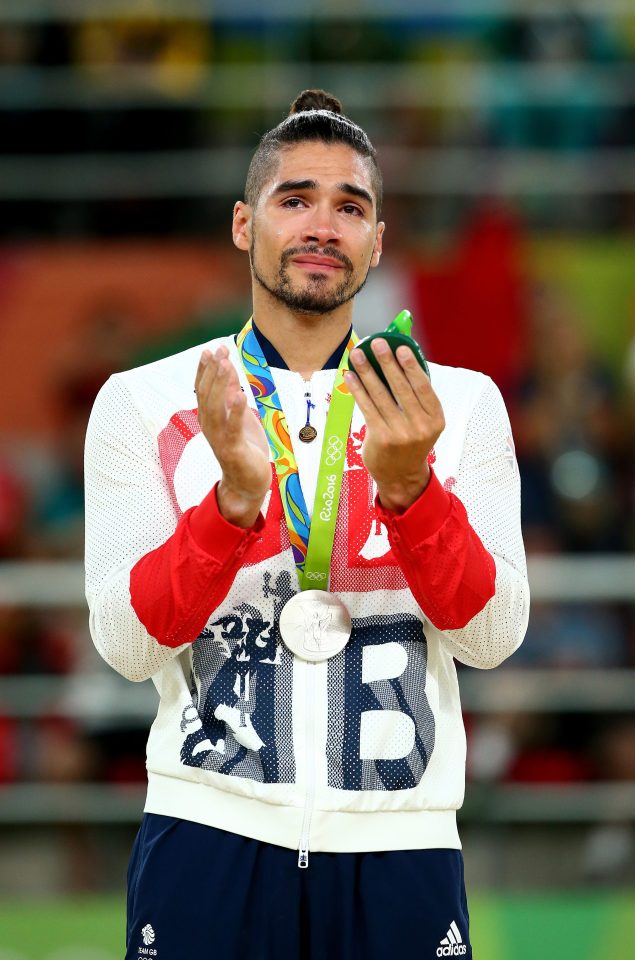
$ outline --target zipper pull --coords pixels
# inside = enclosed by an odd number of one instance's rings
[[[299,850],[298,859],[298,868],[303,869],[307,869],[309,865],[309,855],[308,844],[301,843]]]

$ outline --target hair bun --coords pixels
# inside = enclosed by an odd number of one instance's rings
[[[292,103],[290,108],[289,115],[296,113],[315,110],[326,110],[338,114],[342,114],[342,104],[337,98],[325,91],[320,89],[308,89],[301,92]]]

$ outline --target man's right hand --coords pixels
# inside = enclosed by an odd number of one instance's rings
[[[222,470],[222,477],[217,490],[219,509],[226,520],[244,528],[252,527],[257,519],[266,494],[270,487],[272,477],[268,443],[262,424],[249,407],[245,396],[241,389],[237,373],[229,358],[229,352],[225,346],[220,346],[213,355],[208,349],[203,351],[196,375],[195,388],[198,404],[198,422]]]

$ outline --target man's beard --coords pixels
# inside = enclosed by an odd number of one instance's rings
[[[327,246],[323,248],[309,245],[303,247],[291,248],[283,252],[277,274],[273,283],[268,283],[259,273],[255,264],[255,233],[250,248],[250,258],[252,273],[257,282],[274,297],[292,310],[300,313],[320,315],[330,313],[356,296],[366,283],[368,272],[360,284],[355,287],[354,268],[351,260],[336,248]],[[328,282],[328,276],[322,272],[308,273],[309,284],[303,289],[294,289],[288,271],[289,259],[300,255],[325,256],[338,260],[344,267],[344,277],[334,290],[324,289]]]

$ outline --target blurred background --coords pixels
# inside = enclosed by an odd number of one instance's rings
[[[467,802],[460,816],[478,960],[635,958],[635,9],[632,0],[351,0],[240,0],[1,0],[0,5],[0,471],[0,960],[116,960],[123,956],[125,869],[143,804],[145,740],[156,704],[152,684],[131,685],[101,663],[90,642],[83,591],[82,449],[87,419],[96,392],[110,374],[239,328],[249,314],[248,264],[230,243],[231,213],[259,135],[280,120],[301,88],[319,85],[336,94],[377,145],[386,180],[385,257],[355,305],[358,332],[382,329],[403,306],[415,314],[418,336],[431,360],[481,369],[497,381],[510,409],[523,488],[523,521],[533,595],[531,622],[523,648],[493,674],[459,668],[469,747]]]

